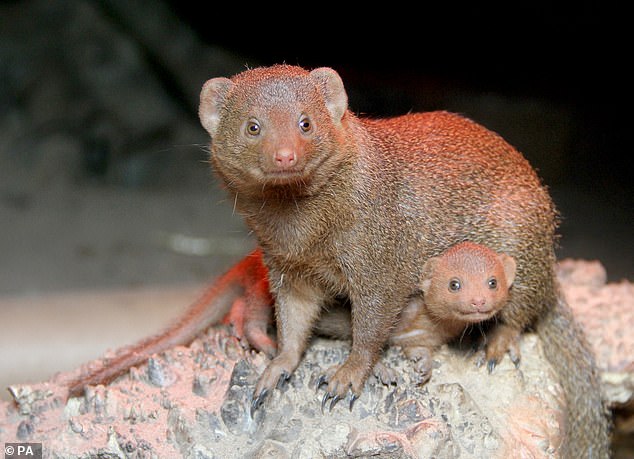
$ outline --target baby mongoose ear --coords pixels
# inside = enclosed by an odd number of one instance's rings
[[[227,95],[234,83],[228,78],[221,77],[208,80],[204,85],[200,94],[199,117],[202,125],[213,138],[218,126],[220,118],[220,111],[226,100]]]
[[[327,67],[321,67],[311,71],[310,76],[317,82],[326,103],[326,106],[336,124],[339,123],[347,110],[348,102],[347,94],[345,90],[343,82],[336,71]]]
[[[436,268],[439,258],[437,257],[432,257],[425,262],[422,269],[421,278],[421,285],[420,287],[424,294],[427,294],[429,290],[433,280],[434,272]]]
[[[498,254],[498,258],[502,265],[504,270],[507,282],[507,286],[510,288],[515,278],[516,270],[516,263],[513,257],[503,253]]]

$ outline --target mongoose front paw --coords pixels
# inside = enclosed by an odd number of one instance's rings
[[[253,394],[251,408],[251,413],[252,417],[255,412],[263,403],[268,394],[275,388],[280,388],[289,380],[292,373],[297,366],[291,360],[281,355],[272,360],[259,379]]]
[[[432,360],[420,360],[415,362],[414,363],[414,368],[416,371],[417,378],[415,382],[419,385],[423,385],[427,383],[431,379],[432,373]]]
[[[420,386],[426,383],[431,379],[433,360],[432,358],[433,350],[425,346],[405,346],[403,350],[407,358],[412,362],[417,374],[417,382]]]
[[[485,357],[483,360],[481,353],[476,363],[480,366],[486,361],[489,374],[493,371],[499,362],[503,359],[504,355],[508,352],[512,362],[517,367],[519,367],[521,356],[519,345],[519,339],[521,332],[515,328],[502,324],[498,324],[493,330],[490,335],[486,346]]]
[[[271,359],[277,354],[277,342],[267,333],[272,307],[267,303],[261,302],[256,304],[259,309],[250,308],[243,297],[236,298],[229,312],[224,318],[222,322],[231,326],[235,335],[242,341],[246,341],[248,346],[266,354]]]
[[[364,385],[367,376],[360,366],[355,365],[355,362],[351,363],[349,358],[344,364],[339,367],[333,367],[326,371],[326,375],[321,377],[318,382],[318,389],[322,384],[327,384],[327,389],[322,402],[322,412],[329,399],[330,401],[329,411],[331,411],[340,400],[347,398],[349,401],[349,409],[352,410],[353,404],[360,395]]]

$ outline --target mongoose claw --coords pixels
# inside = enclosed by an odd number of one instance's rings
[[[315,390],[318,391],[322,385],[326,384],[327,382],[327,378],[325,375],[321,375],[317,380]]]
[[[489,359],[487,363],[487,365],[488,373],[491,374],[494,370],[496,367],[498,363],[496,359]]]
[[[337,403],[341,400],[341,397],[339,395],[335,395],[332,399],[329,408],[329,412],[332,412],[332,410]]]
[[[352,411],[353,406],[356,400],[359,398],[357,394],[351,393],[350,398],[349,406],[349,410]]]
[[[327,411],[331,412],[335,406],[339,401],[343,399],[340,395],[336,395],[330,392],[326,392],[322,400],[321,405],[321,410],[323,415],[324,409],[329,399],[330,400],[330,404]],[[348,395],[349,403],[349,409],[351,412],[355,401],[360,397],[351,391],[350,390]]]
[[[263,389],[261,393],[257,396],[253,398],[250,409],[250,414],[252,419],[253,418],[255,413],[259,407],[263,404],[264,400],[268,394],[268,389]]]
[[[333,395],[329,392],[325,392],[324,396],[321,403],[321,409],[322,415],[324,412],[324,408],[327,402],[332,396]],[[329,408],[332,409],[332,406]]]
[[[290,379],[290,375],[287,371],[283,371],[280,376],[277,383],[276,388],[279,390],[284,388],[286,384]]]
[[[475,354],[474,360],[476,368],[480,368],[485,364],[486,360],[486,355],[484,349],[479,349]]]
[[[419,373],[417,378],[416,379],[416,384],[420,386],[422,386],[426,384],[430,380],[432,375],[431,371],[426,371],[428,372],[421,372]]]
[[[511,360],[515,367],[515,368],[519,368],[520,364],[520,360],[519,356],[511,355]]]
[[[519,346],[517,343],[513,343],[513,345],[509,347],[508,353],[511,360],[515,367],[515,368],[519,368],[520,364],[521,356],[519,348]]]

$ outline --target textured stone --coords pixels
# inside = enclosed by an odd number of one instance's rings
[[[328,367],[342,363],[349,352],[349,342],[314,339],[302,362],[288,382],[269,396],[251,419],[251,391],[267,361],[264,355],[243,349],[224,327],[214,328],[186,348],[177,346],[106,387],[88,388],[84,396],[65,401],[63,389],[52,382],[10,388],[17,404],[4,404],[0,412],[0,436],[8,441],[40,439],[61,455],[70,450],[84,454],[155,454],[162,457],[180,453],[194,457],[369,457],[432,457],[459,458],[502,457],[508,453],[552,457],[560,441],[559,429],[563,414],[561,389],[553,378],[553,371],[543,357],[539,340],[528,332],[521,339],[522,363],[518,370],[506,357],[492,374],[475,365],[475,356],[461,347],[445,346],[436,353],[432,378],[424,387],[417,384],[417,372],[398,349],[388,349],[382,363],[398,372],[398,384],[387,386],[370,377],[363,393],[350,410],[344,400],[321,414],[322,389],[315,388],[318,378]],[[574,310],[599,299],[616,310],[630,303],[629,284],[602,284],[567,269],[569,273],[561,277]],[[625,333],[613,328],[611,333],[620,339],[593,341],[601,356],[621,353]],[[615,380],[615,372],[604,372],[604,379],[612,378],[613,385],[627,386],[631,373],[621,371],[622,379]],[[627,362],[632,354],[613,358],[613,362]],[[627,319],[607,323],[612,327],[627,323]],[[613,368],[604,360],[599,361],[601,368]],[[108,425],[109,436],[98,434]],[[620,343],[608,353],[609,343]],[[631,401],[631,391],[620,395]],[[621,370],[629,368],[625,363],[618,363]],[[155,376],[138,378],[139,374]]]

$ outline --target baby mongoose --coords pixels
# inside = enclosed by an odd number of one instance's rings
[[[436,349],[462,335],[467,327],[490,320],[506,305],[516,270],[515,259],[505,254],[499,254],[482,245],[466,241],[452,246],[443,253],[424,262],[421,269],[420,293],[413,296],[409,304],[402,312],[389,340],[390,344],[400,346],[408,357],[416,363],[420,383],[426,382],[431,376],[433,354]],[[337,308],[335,318],[326,313],[316,325],[316,331],[321,334],[337,338],[350,339],[350,319]],[[390,370],[380,365],[374,371],[384,380],[389,380],[384,374]]]
[[[441,345],[449,342],[460,336],[468,326],[487,321],[496,315],[507,303],[510,289],[514,280],[516,269],[515,259],[505,254],[499,254],[482,245],[469,242],[463,242],[449,248],[439,256],[428,259],[423,266],[420,286],[423,296],[416,296],[401,315],[401,319],[390,339],[391,343],[402,347],[408,358],[417,362],[417,369],[423,382],[430,378],[433,352]]]
[[[556,214],[548,192],[523,156],[496,134],[462,116],[445,112],[414,113],[387,119],[358,118],[349,110],[346,91],[338,73],[327,67],[310,71],[292,65],[249,69],[231,78],[214,78],[206,82],[201,93],[199,112],[202,125],[211,135],[211,162],[258,240],[269,275],[278,332],[278,353],[261,375],[254,392],[254,406],[297,368],[322,307],[338,296],[350,299],[352,320],[352,348],[347,360],[328,378],[326,398],[357,397],[419,280],[419,260],[434,257],[458,242],[469,240],[513,257],[518,266],[506,306],[497,314],[497,322],[489,335],[486,351],[488,360],[497,361],[516,343],[521,331],[534,326],[546,342],[545,351],[558,368],[568,397],[570,450],[581,453],[583,445],[591,445],[594,455],[608,455],[608,426],[593,357],[568,312],[554,277]]]

